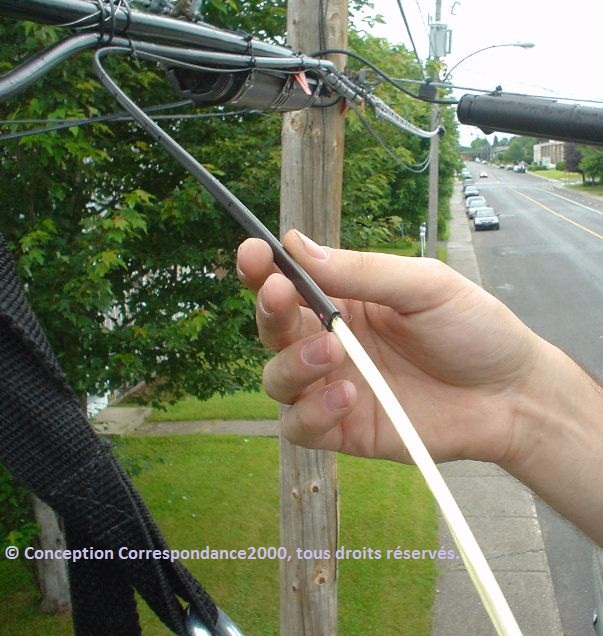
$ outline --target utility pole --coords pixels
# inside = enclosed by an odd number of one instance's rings
[[[429,193],[428,191],[427,255],[430,257],[437,258],[437,239],[439,188],[439,149],[440,135],[438,134],[430,138]],[[433,103],[431,113],[431,129],[434,130],[439,126],[440,121],[439,104]],[[437,63],[438,57],[438,53],[433,45],[433,26],[430,32],[430,55]],[[436,0],[435,22],[439,23],[441,19],[441,0]],[[439,82],[439,72],[436,68],[433,79],[435,82]],[[437,98],[437,87],[435,94]]]
[[[291,560],[281,561],[280,630],[281,636],[335,636],[337,629],[337,566],[335,555],[338,543],[338,509],[336,461],[334,453],[305,449],[291,444],[281,436],[280,447],[281,544],[286,547]],[[344,117],[339,106],[322,109],[312,109],[284,114],[282,137],[281,207],[280,224],[282,234],[296,227],[319,243],[337,247],[339,243],[344,137]],[[295,50],[310,52],[332,48],[347,49],[348,0],[288,0],[288,44]],[[341,69],[345,61],[342,56],[330,56]]]

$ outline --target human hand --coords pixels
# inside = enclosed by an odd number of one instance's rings
[[[389,383],[436,461],[465,458],[504,463],[521,442],[514,427],[517,398],[528,383],[538,354],[538,338],[499,301],[440,262],[434,260],[339,250],[318,246],[293,230],[285,236],[284,246],[334,302]],[[249,239],[239,247],[238,266],[241,282],[258,293],[256,317],[262,344],[277,352],[264,371],[266,393],[282,403],[291,405],[282,419],[283,433],[290,441],[305,446],[407,462],[410,458],[383,410],[333,334],[321,330],[320,323],[312,311],[305,306],[290,281],[276,271],[269,246],[259,239]]]

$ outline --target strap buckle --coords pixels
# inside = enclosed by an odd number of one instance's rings
[[[185,609],[185,623],[189,636],[244,636],[242,631],[236,625],[225,612],[218,608],[218,620],[213,631],[209,629],[190,606]]]

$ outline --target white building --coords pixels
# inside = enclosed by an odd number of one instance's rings
[[[549,141],[533,145],[533,162],[539,165],[554,167],[556,164],[565,160],[565,143],[560,141]]]

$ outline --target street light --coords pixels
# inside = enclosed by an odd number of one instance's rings
[[[480,53],[490,49],[505,47],[517,47],[527,49],[532,48],[536,45],[534,43],[526,42],[519,42],[515,43],[511,43],[490,45],[479,49],[465,56],[447,71],[442,81],[445,82],[449,78],[452,73],[460,64],[464,62],[468,59]]]

